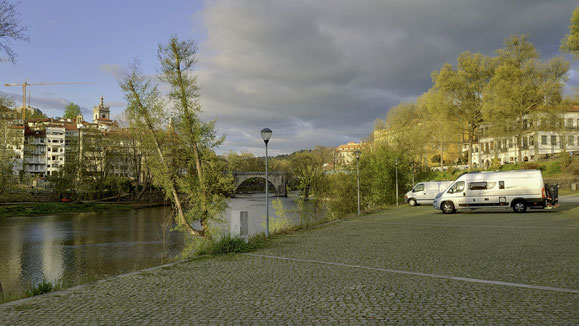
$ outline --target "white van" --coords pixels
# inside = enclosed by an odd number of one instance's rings
[[[542,175],[540,170],[521,170],[519,171],[479,172],[466,173],[457,178],[447,190],[437,196],[433,203],[433,207],[441,210],[447,215],[461,209],[490,208],[498,207],[507,208],[511,207],[516,213],[523,213],[529,208],[552,208],[559,198],[556,189],[555,194],[548,197],[545,188]],[[553,185],[557,190],[558,185]]]
[[[404,198],[407,203],[411,206],[422,204],[431,204],[438,193],[439,193],[447,189],[454,181],[431,181],[429,182],[421,182],[416,184],[411,191],[407,192]]]

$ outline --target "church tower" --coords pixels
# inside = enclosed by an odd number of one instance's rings
[[[94,107],[93,110],[93,123],[96,123],[98,119],[110,119],[110,107],[104,105],[104,101],[103,96],[101,96],[100,103],[99,105]]]

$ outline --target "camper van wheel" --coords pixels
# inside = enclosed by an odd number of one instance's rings
[[[455,212],[455,208],[452,202],[448,201],[442,203],[442,209],[443,213],[447,214],[451,214]]]
[[[522,213],[526,212],[527,207],[525,203],[522,201],[518,201],[513,204],[513,209],[515,213]]]
[[[415,199],[409,199],[408,202],[409,205],[412,206],[416,206],[417,203]]]

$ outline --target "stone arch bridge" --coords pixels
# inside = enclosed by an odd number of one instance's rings
[[[276,191],[276,196],[287,197],[287,177],[286,173],[280,172],[268,172],[268,181],[275,187]],[[235,184],[233,196],[234,196],[237,189],[243,182],[249,179],[256,178],[261,178],[265,179],[265,172],[234,172],[233,175]]]

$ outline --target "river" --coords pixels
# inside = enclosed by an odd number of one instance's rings
[[[63,281],[67,284],[76,284],[160,265],[179,255],[184,247],[185,238],[183,234],[177,231],[172,231],[174,224],[166,219],[171,210],[167,206],[123,211],[72,213],[44,216],[24,217],[15,217],[0,219],[0,282],[5,293],[17,293],[44,279],[54,282]],[[265,214],[265,205],[264,194],[240,195],[229,200],[229,208],[224,214],[225,226],[231,210],[247,210],[249,214],[250,232],[255,233],[263,232],[263,218]],[[300,219],[294,211],[296,207],[295,197],[279,197],[288,214],[289,219],[297,223]],[[270,217],[274,220],[278,217],[271,203],[277,197],[270,197]]]

